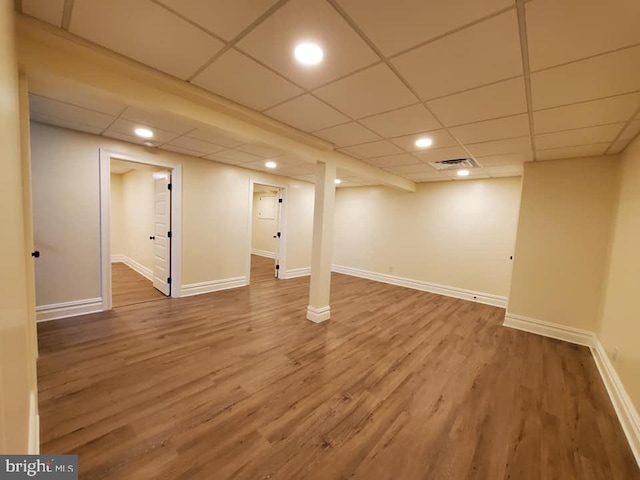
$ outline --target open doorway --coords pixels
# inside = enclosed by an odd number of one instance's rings
[[[100,150],[101,189],[101,231],[102,287],[105,310],[113,308],[180,296],[180,244],[181,234],[180,205],[181,165],[154,158],[142,159]]]
[[[270,280],[274,278],[282,278],[284,263],[284,230],[283,214],[284,198],[284,188],[266,184],[254,183],[253,188],[251,228],[250,282]]]
[[[170,238],[171,202],[169,189],[171,172],[161,167],[115,159],[110,162],[110,218],[112,306],[117,307],[163,299],[170,295]]]

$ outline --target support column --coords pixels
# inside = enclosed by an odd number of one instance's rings
[[[330,288],[333,238],[335,191],[336,166],[334,162],[328,163],[316,162],[316,177],[313,230],[311,272],[309,303],[307,310],[307,319],[317,323],[330,319]]]

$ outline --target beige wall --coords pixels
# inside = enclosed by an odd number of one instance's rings
[[[640,283],[640,136],[625,151],[621,157],[621,186],[613,233],[602,316],[598,334],[599,338],[636,408],[640,411],[640,304],[635,297]],[[616,348],[618,355],[613,355]]]
[[[518,213],[521,179],[517,177],[491,180],[470,180],[419,184],[417,193],[405,193],[381,187],[339,188],[336,195],[334,264],[462,289],[502,296],[508,296],[511,271],[510,257],[513,253]]]
[[[271,254],[275,254],[277,244],[277,240],[273,237],[276,235],[278,226],[277,216],[278,212],[277,205],[277,193],[254,192],[253,198],[252,229],[252,250],[257,250],[263,252],[267,252]],[[261,218],[259,215],[261,201],[271,202],[274,206],[274,212],[275,214],[273,218]]]
[[[508,308],[510,313],[545,321],[593,331],[597,329],[609,240],[618,186],[618,157],[610,156],[543,162],[526,163],[525,168],[511,291]]]
[[[1,263],[0,276],[0,454],[24,454],[29,452],[29,432],[30,412],[30,399],[35,399],[37,395],[34,376],[35,356],[30,320],[29,283],[26,262],[32,262],[25,240],[25,229],[28,237],[28,228],[25,224],[23,205],[23,155],[29,153],[21,148],[21,134],[27,134],[24,122],[21,130],[18,76],[13,33],[13,3],[8,0],[0,0],[0,90],[2,94],[0,104],[0,142],[2,146],[3,174],[0,178],[0,206],[2,222],[7,233],[0,238]]]
[[[124,246],[123,229],[123,217],[124,213],[123,208],[123,175],[119,174],[111,173],[110,179],[111,185],[110,223],[111,247],[111,252],[112,256],[117,255],[124,255],[125,250]]]
[[[287,269],[310,266],[311,233],[313,212],[313,185],[291,179],[217,163],[157,149],[152,150],[124,142],[33,123],[32,138],[36,240],[46,262],[37,270],[38,305],[100,297],[99,210],[99,187],[98,148],[136,157],[157,157],[182,164],[182,191],[183,253],[182,285],[246,276],[250,247],[249,234],[251,228],[249,214],[251,182],[286,187],[291,208],[287,209],[287,224],[292,226],[287,241]]]
[[[148,238],[154,234],[154,185],[153,172],[145,170],[132,170],[122,175],[121,233],[122,249],[122,254],[148,270],[153,271],[154,261],[154,242]]]

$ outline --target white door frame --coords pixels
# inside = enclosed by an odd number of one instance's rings
[[[251,261],[253,226],[253,210],[254,188],[256,184],[275,187],[280,189],[280,195],[283,200],[278,219],[277,231],[281,231],[281,236],[278,242],[278,250],[276,253],[280,260],[279,279],[286,279],[286,266],[287,224],[287,185],[282,183],[269,180],[250,178],[248,221],[248,241],[246,249],[246,255],[247,261],[245,271],[247,285],[250,285]]]
[[[99,153],[100,179],[100,234],[101,270],[101,285],[103,304],[103,310],[110,310],[112,306],[111,243],[110,224],[110,214],[111,192],[110,178],[111,172],[111,159],[123,160],[136,163],[161,167],[171,171],[172,178],[171,203],[171,230],[172,234],[171,243],[171,297],[177,298],[181,296],[182,282],[181,278],[182,270],[182,208],[181,204],[182,170],[182,164],[168,160],[139,156],[134,156],[100,148]]]

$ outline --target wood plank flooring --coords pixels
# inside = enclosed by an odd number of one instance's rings
[[[112,264],[112,303],[114,308],[134,304],[163,299],[167,298],[163,294],[153,287],[152,282],[132,269],[124,263],[117,262]]]
[[[81,479],[364,479],[369,480],[508,479],[640,479],[640,474],[588,349],[502,327],[502,309],[340,275],[332,278],[332,320],[320,325],[305,320],[308,278],[279,281],[271,278],[272,261],[255,256],[252,263],[252,286],[205,295],[132,305],[109,312],[39,324],[40,357],[38,366],[42,453],[79,453]]]

